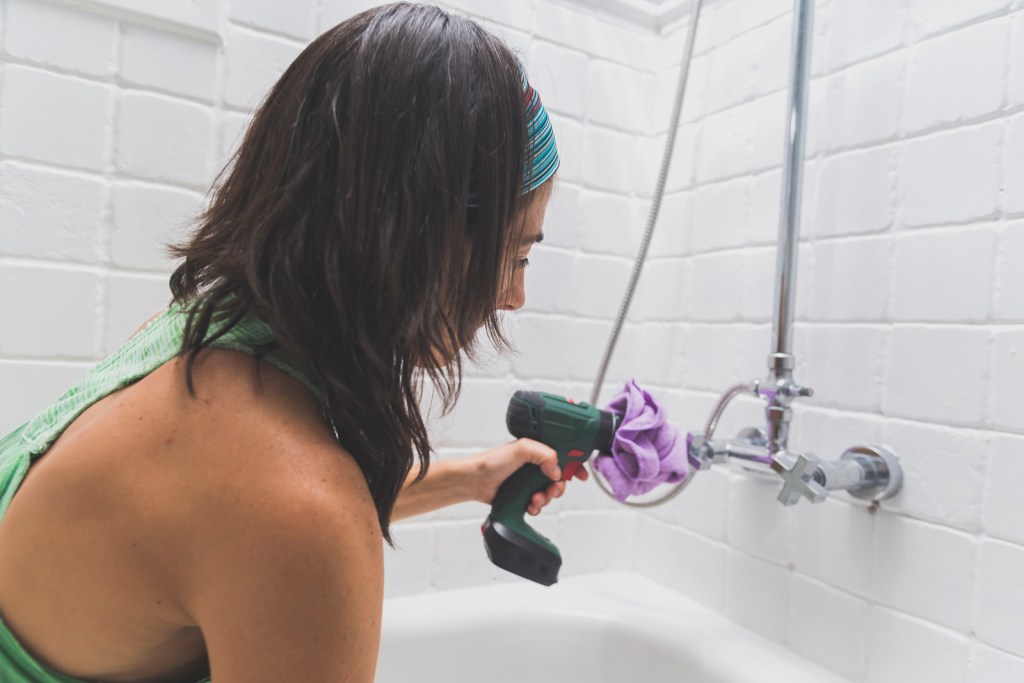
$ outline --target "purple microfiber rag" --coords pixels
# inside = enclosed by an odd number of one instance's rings
[[[634,379],[629,379],[623,390],[604,409],[623,416],[612,443],[611,456],[598,456],[593,464],[608,482],[616,499],[623,502],[628,496],[647,493],[660,483],[679,483],[689,475],[686,440],[675,426],[667,423],[664,409],[650,393],[640,387]]]

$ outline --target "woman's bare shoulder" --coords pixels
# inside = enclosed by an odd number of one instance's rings
[[[284,530],[310,524],[330,535],[342,532],[322,522],[332,518],[334,524],[351,525],[353,532],[373,546],[381,544],[376,509],[361,471],[350,454],[338,444],[310,392],[292,376],[249,355],[234,351],[212,350],[201,353],[194,367],[194,397],[186,390],[184,361],[174,361],[164,366],[149,389],[153,403],[151,411],[165,410],[163,416],[155,417],[148,443],[167,448],[166,459],[171,469],[159,484],[159,495],[170,514],[163,518],[164,527],[152,530],[163,539],[161,553],[168,561],[179,593],[187,592],[189,582],[213,580],[210,568],[194,562],[180,563],[173,558],[216,557],[228,539],[248,539],[254,552],[271,551]],[[304,542],[315,544],[323,536],[303,535]]]
[[[331,495],[344,494],[372,507],[372,502],[360,469],[350,454],[338,444],[313,395],[298,380],[281,370],[244,353],[225,350],[212,350],[202,352],[193,368],[194,396],[186,389],[184,360],[174,361],[164,380],[173,386],[166,387],[181,423],[179,449],[204,461],[198,483],[214,490],[237,490],[240,496],[294,495],[295,491],[319,489]]]
[[[195,367],[196,395],[184,409],[196,445],[213,461],[185,526],[193,530],[181,553],[192,560],[180,568],[178,600],[204,632],[214,678],[244,680],[273,671],[271,678],[292,676],[298,671],[311,680],[338,680],[355,672],[354,680],[371,680],[376,653],[382,595],[382,545],[376,511],[364,479],[352,457],[338,445],[306,388],[285,373],[264,365],[256,382],[254,360],[237,354],[212,353]]]

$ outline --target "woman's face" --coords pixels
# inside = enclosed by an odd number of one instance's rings
[[[523,236],[518,246],[508,258],[502,278],[505,286],[499,294],[495,305],[497,310],[513,311],[522,308],[525,302],[525,271],[532,246],[543,239],[542,229],[546,210],[553,188],[553,180],[549,180],[535,190],[530,202],[526,208],[523,229]],[[434,349],[433,354],[435,364],[440,367],[448,363],[455,354],[452,350],[444,351],[440,349]]]
[[[500,293],[496,305],[497,310],[513,311],[522,308],[525,302],[525,271],[532,245],[543,240],[542,231],[546,209],[552,193],[553,180],[549,180],[535,190],[533,198],[526,210],[523,237],[507,266],[510,270],[502,280],[507,284]]]

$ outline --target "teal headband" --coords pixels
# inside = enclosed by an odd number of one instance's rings
[[[527,155],[524,165],[523,194],[527,193],[537,188],[555,174],[560,162],[552,126],[546,110],[541,102],[539,95],[534,88],[530,86],[523,71],[524,101],[526,111],[528,138]]]
[[[537,188],[552,177],[558,168],[560,161],[551,122],[537,92],[528,82],[525,71],[520,65],[527,125],[526,157],[524,161],[522,188],[521,193],[526,194]],[[479,206],[477,194],[471,190],[469,198],[469,207]]]

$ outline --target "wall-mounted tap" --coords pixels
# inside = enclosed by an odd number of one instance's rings
[[[809,67],[814,0],[796,0],[793,33],[792,74],[789,93],[789,118],[787,122],[776,279],[772,353],[768,357],[769,378],[732,386],[718,401],[702,433],[688,435],[690,463],[701,469],[732,459],[747,461],[746,468],[777,474],[784,483],[777,499],[785,505],[792,505],[805,498],[815,503],[822,502],[831,490],[844,490],[861,499],[876,501],[895,495],[902,483],[902,474],[896,457],[888,447],[878,445],[858,446],[849,449],[836,461],[824,461],[812,454],[790,452],[789,441],[793,399],[813,396],[813,390],[794,382],[795,359],[792,353],[792,328],[794,316],[795,288]],[[765,401],[765,430],[753,427],[745,429],[733,440],[715,441],[714,434],[719,420],[727,405],[738,395],[752,395]]]
[[[737,385],[725,393],[716,406],[703,434],[688,433],[688,455],[692,464],[700,470],[734,460],[743,461],[746,469],[770,476],[779,475],[783,485],[777,499],[784,505],[794,505],[804,498],[814,503],[823,502],[829,491],[844,490],[859,499],[875,502],[894,496],[902,486],[902,474],[896,455],[885,445],[859,445],[846,450],[837,461],[823,460],[811,453],[795,453],[786,449],[790,408],[773,403],[773,391],[764,391],[759,380],[746,384]],[[730,401],[743,393],[766,399],[766,416],[770,431],[755,427],[744,428],[733,440],[717,440],[712,438],[719,419]],[[785,417],[778,421],[775,441],[769,436],[773,419],[781,415]],[[800,388],[806,395],[813,393],[809,388]]]

